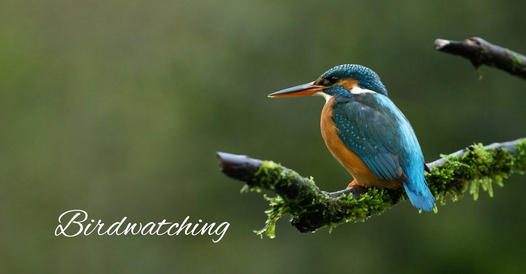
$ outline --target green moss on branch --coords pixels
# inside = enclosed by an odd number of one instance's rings
[[[272,190],[276,195],[272,197],[264,196],[269,203],[269,209],[265,212],[268,217],[264,228],[255,232],[260,235],[265,235],[271,238],[275,237],[275,225],[278,220],[285,215],[290,215],[292,219],[291,223],[302,232],[316,231],[318,228],[326,226],[332,228],[340,224],[350,222],[362,222],[374,215],[378,215],[400,201],[405,200],[406,196],[402,189],[394,190],[372,188],[353,188],[337,192],[330,193],[320,190],[316,185],[312,177],[307,178],[300,175],[296,172],[271,161],[261,161],[242,156],[220,153],[219,157],[222,163],[223,171],[228,175],[246,182],[245,190]],[[503,181],[513,173],[522,173],[526,171],[526,139],[521,139],[505,143],[496,143],[485,147],[480,144],[476,144],[428,164],[431,168],[431,172],[426,174],[426,179],[432,192],[441,204],[445,204],[447,196],[454,202],[462,197],[467,190],[477,200],[480,189],[488,192],[489,196],[493,197],[493,184],[503,187]],[[241,176],[238,174],[244,170],[248,171]],[[246,161],[250,161],[251,165],[247,166]],[[230,170],[236,170],[234,175]]]

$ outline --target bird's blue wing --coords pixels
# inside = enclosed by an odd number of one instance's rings
[[[410,124],[400,110],[385,95],[366,93],[367,94],[352,95],[346,98],[336,99],[333,108],[333,119],[340,137],[345,145],[357,155],[378,178],[401,181],[411,202],[415,207],[428,211],[432,210],[434,206],[434,197],[427,186],[424,175],[424,158],[416,137]]]
[[[403,115],[386,96],[375,94],[367,94],[351,100],[336,101],[333,107],[333,120],[338,130],[338,134],[344,144],[360,158],[378,178],[390,180],[395,179],[407,181],[407,172],[411,161],[419,161],[423,165],[423,157],[411,127]]]

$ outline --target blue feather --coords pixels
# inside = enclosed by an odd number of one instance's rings
[[[424,175],[424,158],[419,144],[411,125],[402,113],[387,96],[377,93],[352,94],[340,86],[334,86],[330,92],[340,94],[336,98],[333,105],[333,118],[339,136],[345,145],[357,155],[378,178],[389,180],[397,180],[401,181],[411,202],[415,207],[428,211],[432,210],[434,206],[434,198],[426,183]]]

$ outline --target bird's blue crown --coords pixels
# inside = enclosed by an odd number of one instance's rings
[[[387,91],[385,87],[380,80],[380,77],[372,70],[366,67],[360,65],[352,64],[345,64],[343,65],[335,66],[324,73],[319,77],[323,79],[333,80],[337,81],[338,80],[352,79],[357,81],[360,88],[372,90],[373,91],[387,96]]]

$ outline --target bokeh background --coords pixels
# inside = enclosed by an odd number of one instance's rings
[[[475,203],[470,196],[440,208],[438,214],[420,214],[406,202],[364,223],[342,225],[329,233],[325,228],[313,234],[300,234],[283,219],[277,226],[277,239],[259,239],[251,230],[262,228],[266,204],[258,193],[239,194],[241,184],[220,174],[214,151],[241,153],[264,159],[273,159],[314,178],[323,189],[341,190],[351,179],[326,150],[318,128],[322,97],[272,100],[265,97],[271,91],[310,81],[332,66],[348,62],[369,66],[380,75],[392,98],[411,121],[428,161],[475,142],[507,141],[526,135],[525,118],[526,81],[485,66],[476,72],[467,60],[433,51],[434,38],[461,39],[476,35],[519,52],[526,52],[525,1],[288,1],[141,1],[131,0],[91,1],[32,1],[0,0],[0,8],[0,212],[0,273],[325,273],[517,273],[524,270],[526,176],[515,175],[490,198],[484,193]],[[221,242],[214,245],[209,237],[105,237],[56,238],[53,234],[59,213],[72,208],[85,209],[91,217],[111,223],[125,216],[136,221],[180,221],[188,215],[193,219],[230,222],[230,228]]]

